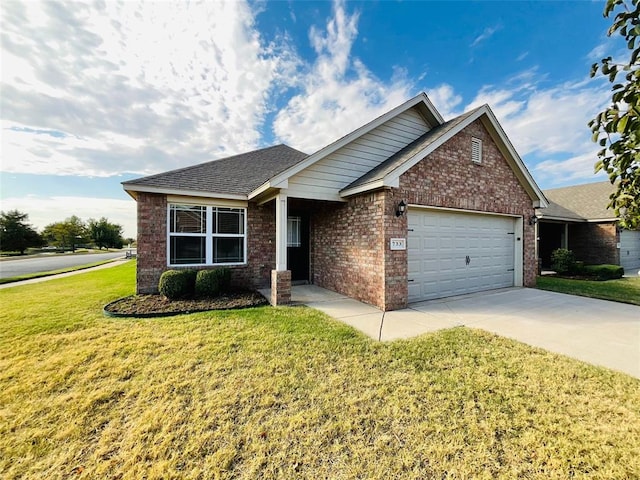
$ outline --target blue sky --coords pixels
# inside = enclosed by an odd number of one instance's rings
[[[542,189],[605,179],[592,173],[596,149],[586,123],[607,103],[609,87],[603,80],[589,79],[589,65],[606,55],[624,52],[624,44],[605,36],[610,20],[602,18],[603,2],[569,1],[453,2],[371,1],[344,2],[207,2],[203,4],[158,2],[93,3],[19,2],[8,0],[0,5],[2,61],[0,210],[24,210],[37,228],[75,214],[85,219],[105,216],[125,227],[125,235],[135,236],[135,202],[121,189],[121,181],[283,142],[309,154],[424,90],[445,119],[488,102]]]

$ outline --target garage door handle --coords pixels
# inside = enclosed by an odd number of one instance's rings
[[[469,256],[466,256],[466,265],[469,265],[470,264],[470,260],[471,261]]]

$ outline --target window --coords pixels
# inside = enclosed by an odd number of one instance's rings
[[[169,204],[168,219],[168,265],[200,265],[241,264],[245,263],[246,253],[246,208],[231,208],[174,204]]]
[[[472,138],[471,141],[471,158],[473,162],[478,164],[482,163],[482,139]]]
[[[288,217],[287,228],[287,247],[301,247],[301,237],[300,233],[301,229],[301,217]]]

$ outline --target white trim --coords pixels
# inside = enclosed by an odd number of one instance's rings
[[[168,195],[175,195],[191,197],[195,197],[216,198],[234,200],[248,200],[247,195],[235,194],[224,194],[212,192],[198,191],[176,189],[159,187],[144,186],[134,185],[123,183],[123,189],[135,198],[137,198],[131,194],[133,192],[156,193]]]
[[[524,220],[522,216],[519,216],[514,219],[514,239],[515,243],[514,248],[514,286],[519,287],[523,287],[524,269]],[[535,253],[535,246],[534,251]]]
[[[287,271],[287,236],[288,200],[287,195],[281,192],[276,197],[276,244],[276,271]]]
[[[167,195],[167,203],[175,203],[200,206],[228,207],[237,208],[247,208],[249,202],[245,200],[237,200],[214,198],[191,197],[187,196]]]
[[[281,173],[273,177],[248,195],[249,200],[250,199],[272,187],[277,186],[284,181],[305,169],[346,145],[376,128],[392,118],[409,109],[417,106],[422,108],[428,112],[433,118],[431,121],[427,121],[430,127],[434,128],[433,121],[435,121],[438,125],[444,123],[444,119],[435,108],[424,92],[418,95],[355,130],[318,151]],[[420,112],[423,117],[425,112]]]
[[[205,212],[206,218],[206,230],[204,234],[198,233],[176,233],[172,234],[170,223],[170,208],[172,204],[185,204],[180,202],[167,202],[166,207],[166,263],[168,267],[201,267],[234,266],[242,266],[248,264],[248,233],[247,229],[248,221],[247,207],[241,207],[217,204],[198,205],[191,203],[186,205],[201,206],[206,208]],[[171,255],[171,238],[172,236],[205,238],[206,247],[205,250],[205,263],[183,264],[174,264],[170,263]],[[231,208],[243,210],[243,234],[213,234],[213,208],[217,207],[222,208]],[[243,238],[243,252],[244,262],[213,263],[213,238]]]
[[[518,218],[522,218],[522,215],[504,213],[473,210],[462,209],[446,207],[430,206],[426,205],[414,204],[409,204],[408,208],[418,209],[425,210],[431,210],[450,211],[454,213],[462,213],[471,214],[488,215],[505,217]]]

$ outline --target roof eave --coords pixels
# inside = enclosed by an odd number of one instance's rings
[[[218,198],[232,200],[248,200],[247,195],[212,192],[193,190],[169,188],[133,184],[122,183],[123,187],[126,192],[135,199],[137,199],[137,192],[187,196],[195,197]]]

